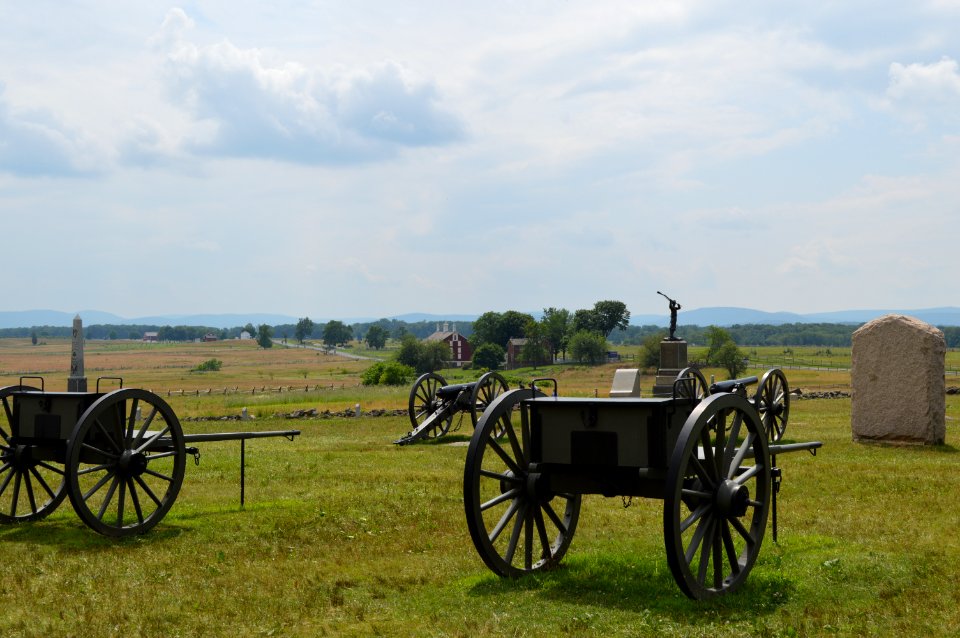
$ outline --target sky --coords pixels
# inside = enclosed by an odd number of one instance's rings
[[[99,310],[130,318],[161,314],[274,313],[321,319],[589,307],[601,299],[621,300],[633,314],[667,312],[661,290],[689,309],[722,306],[805,313],[850,309],[960,307],[960,37],[960,0],[831,3],[680,0],[669,2],[546,0],[309,2],[299,1],[0,1],[0,268],[8,282],[0,310]]]

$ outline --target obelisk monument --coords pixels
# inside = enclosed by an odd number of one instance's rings
[[[84,374],[84,341],[82,323],[81,319],[78,314],[73,320],[71,360],[70,375],[67,381],[68,385],[67,388],[69,392],[87,392],[87,380]]]

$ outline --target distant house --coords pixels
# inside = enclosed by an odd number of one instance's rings
[[[143,342],[159,342],[159,332],[144,332],[142,339]]]
[[[512,338],[508,341],[506,355],[506,370],[514,369],[519,367],[548,365],[552,364],[552,352],[550,342],[544,342],[544,357],[537,361],[523,359],[521,353],[528,340],[525,338]]]
[[[214,342],[218,340],[218,336],[216,334],[212,333],[208,333],[204,335],[203,340],[205,342]]]
[[[464,365],[463,364],[472,360],[473,350],[468,340],[456,330],[456,325],[454,324],[451,331],[449,324],[445,322],[442,328],[438,322],[436,331],[424,339],[425,342],[440,341],[445,343],[449,346],[451,354],[451,361],[455,367],[460,367]]]
[[[240,334],[239,339],[243,340],[247,340],[252,339],[252,335],[248,332],[246,330],[242,330]]]

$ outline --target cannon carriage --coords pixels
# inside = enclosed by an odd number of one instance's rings
[[[789,394],[785,378],[779,369],[766,372],[754,397],[748,397],[747,388],[759,382],[756,376],[708,385],[698,371],[689,368],[678,375],[670,397],[601,399],[557,397],[544,395],[537,384],[498,395],[479,420],[467,450],[463,486],[464,508],[471,539],[485,565],[501,576],[516,576],[551,568],[560,562],[575,535],[583,494],[663,499],[663,536],[668,565],[680,589],[692,599],[705,599],[733,592],[744,582],[757,557],[771,512],[776,541],[776,499],[781,477],[776,455],[805,449],[815,454],[821,442],[779,444],[788,416]]]
[[[40,520],[50,514],[68,497],[79,518],[92,529],[107,536],[119,537],[146,533],[165,516],[177,498],[184,478],[187,456],[192,454],[199,463],[199,451],[190,444],[208,441],[240,440],[241,446],[241,505],[244,498],[244,446],[247,439],[271,437],[292,438],[300,434],[298,430],[185,434],[173,409],[158,395],[142,389],[121,387],[109,392],[100,392],[98,379],[96,392],[47,392],[40,377],[23,377],[18,385],[0,389],[0,523],[16,523]],[[28,380],[38,380],[40,388],[23,384]]]
[[[442,376],[432,372],[421,375],[412,385],[408,400],[408,415],[413,429],[394,443],[404,445],[423,439],[440,437],[450,431],[455,416],[459,415],[461,420],[467,413],[474,428],[485,410],[495,398],[507,391],[509,387],[503,376],[496,372],[492,371],[484,374],[475,382],[460,384],[448,384]]]

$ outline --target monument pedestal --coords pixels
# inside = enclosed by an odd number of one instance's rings
[[[680,339],[675,340],[665,339],[660,342],[660,364],[653,389],[653,396],[671,396],[673,391],[673,384],[677,376],[687,365],[687,341]]]

